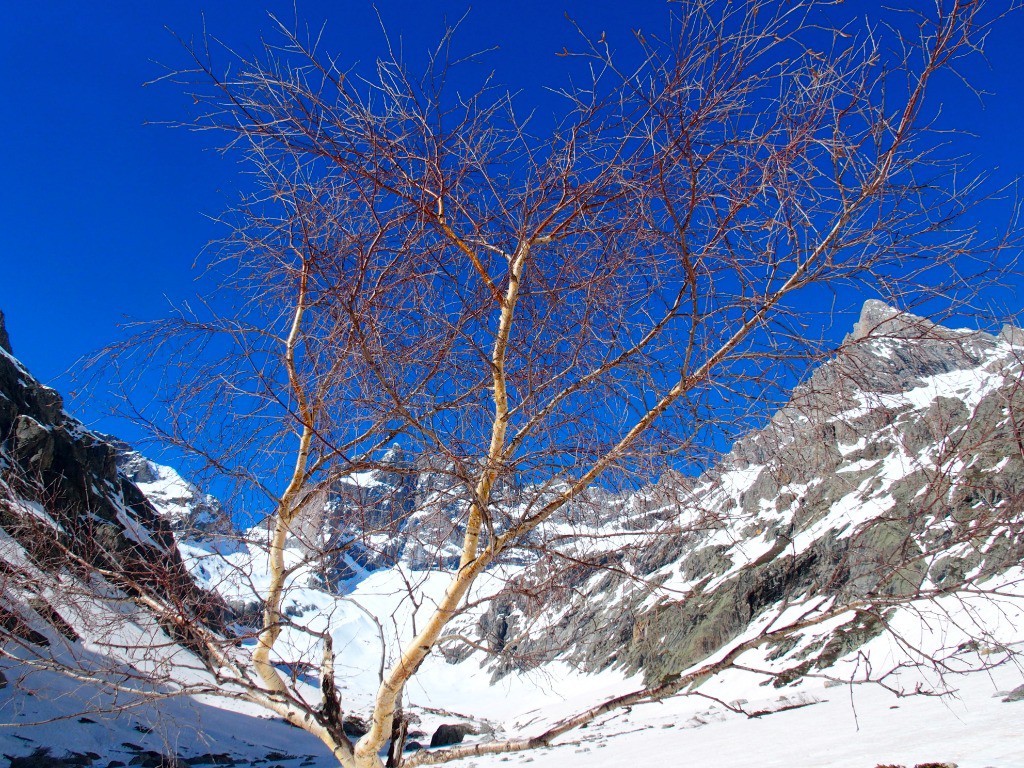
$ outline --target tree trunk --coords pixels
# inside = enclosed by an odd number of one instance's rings
[[[408,729],[408,721],[404,714],[402,703],[402,695],[400,692],[392,723],[392,728],[386,768],[398,768],[401,762]]]

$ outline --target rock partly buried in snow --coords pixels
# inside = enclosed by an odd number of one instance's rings
[[[1007,693],[1001,701],[1008,703],[1016,702],[1024,700],[1024,684]]]
[[[467,735],[477,734],[477,730],[472,726],[462,723],[458,724],[442,724],[435,731],[431,739],[430,747],[442,747],[461,743]]]
[[[357,739],[366,734],[369,729],[369,725],[366,720],[352,713],[347,713],[343,722],[343,727],[346,735],[353,739]]]

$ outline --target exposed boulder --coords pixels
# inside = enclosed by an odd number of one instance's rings
[[[1024,701],[1024,685],[1021,685],[1006,694],[1002,701],[1007,703],[1011,703],[1020,701]]]
[[[443,724],[438,727],[431,738],[430,747],[443,747],[461,743],[467,735],[475,734],[479,732],[472,726],[464,723],[456,724]]]
[[[50,429],[44,426],[30,416],[22,414],[16,418],[11,444],[11,452],[14,458],[32,475],[39,475],[51,468],[54,459],[55,441]]]

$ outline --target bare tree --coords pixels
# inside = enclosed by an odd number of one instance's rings
[[[571,507],[671,469],[688,471],[709,463],[717,446],[756,422],[763,401],[791,385],[821,350],[831,301],[876,294],[908,309],[927,300],[952,309],[999,276],[1004,240],[984,241],[964,221],[978,194],[924,98],[934,77],[976,52],[992,20],[977,1],[952,0],[878,28],[834,27],[816,4],[695,0],[678,5],[668,36],[634,36],[640,62],[624,67],[605,40],[583,35],[565,61],[576,80],[560,91],[563,107],[552,127],[534,130],[528,106],[488,82],[472,95],[452,91],[453,39],[447,34],[418,78],[394,56],[378,60],[373,77],[344,69],[317,48],[317,37],[283,25],[261,58],[243,59],[209,41],[191,51],[195,68],[173,74],[204,108],[197,126],[228,135],[229,150],[243,155],[254,173],[255,192],[224,220],[233,228],[209,269],[223,284],[206,305],[153,328],[142,339],[146,352],[164,361],[170,418],[152,424],[162,438],[193,453],[240,488],[250,509],[268,509],[271,578],[249,670],[239,651],[210,640],[223,690],[259,703],[322,739],[343,766],[375,767],[393,732],[403,690],[452,625],[482,573],[535,543],[547,520]],[[459,548],[443,598],[382,676],[364,736],[346,735],[329,634],[322,637],[321,700],[310,702],[274,664],[275,646],[289,620],[281,608],[289,584],[284,545],[332,487],[380,465],[380,453],[396,440],[449,476],[458,510],[447,522]],[[597,705],[538,734],[406,756],[402,766],[539,747],[613,709],[663,697],[734,664],[741,654],[853,610],[875,610],[866,601],[822,602],[777,626],[774,620],[693,670]]]

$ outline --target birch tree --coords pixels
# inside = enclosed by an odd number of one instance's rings
[[[244,695],[318,736],[346,768],[380,766],[405,688],[440,641],[482,573],[530,542],[538,528],[592,489],[703,465],[728,438],[750,425],[759,401],[786,387],[827,342],[828,306],[876,295],[907,308],[928,299],[959,307],[970,290],[995,276],[1002,242],[985,241],[964,222],[979,197],[927,96],[935,79],[976,53],[992,19],[978,2],[950,0],[885,23],[831,25],[817,4],[691,0],[674,6],[667,34],[633,33],[624,59],[607,39],[577,28],[562,57],[569,80],[552,79],[562,108],[549,127],[525,99],[486,81],[471,95],[452,86],[459,36],[446,34],[419,75],[388,54],[369,72],[347,70],[299,28],[279,24],[277,41],[250,60],[207,42],[190,50],[193,66],[170,77],[186,84],[201,110],[196,126],[220,136],[252,169],[256,190],[224,219],[232,230],[210,267],[226,284],[205,309],[183,312],[151,336],[181,354],[165,438],[196,451],[221,473],[269,499],[271,579]],[[465,504],[452,523],[462,547],[442,599],[383,675],[364,736],[350,739],[343,730],[344,704],[334,686],[333,650],[324,639],[321,702],[305,701],[272,660],[283,627],[284,545],[304,510],[339,479],[376,466],[381,451],[397,440],[417,454],[435,457],[464,491]],[[405,756],[407,766],[539,747],[613,709],[677,693],[694,680],[728,667],[751,642],[693,673],[594,706],[543,733]],[[516,505],[495,503],[503,482],[528,490]]]

